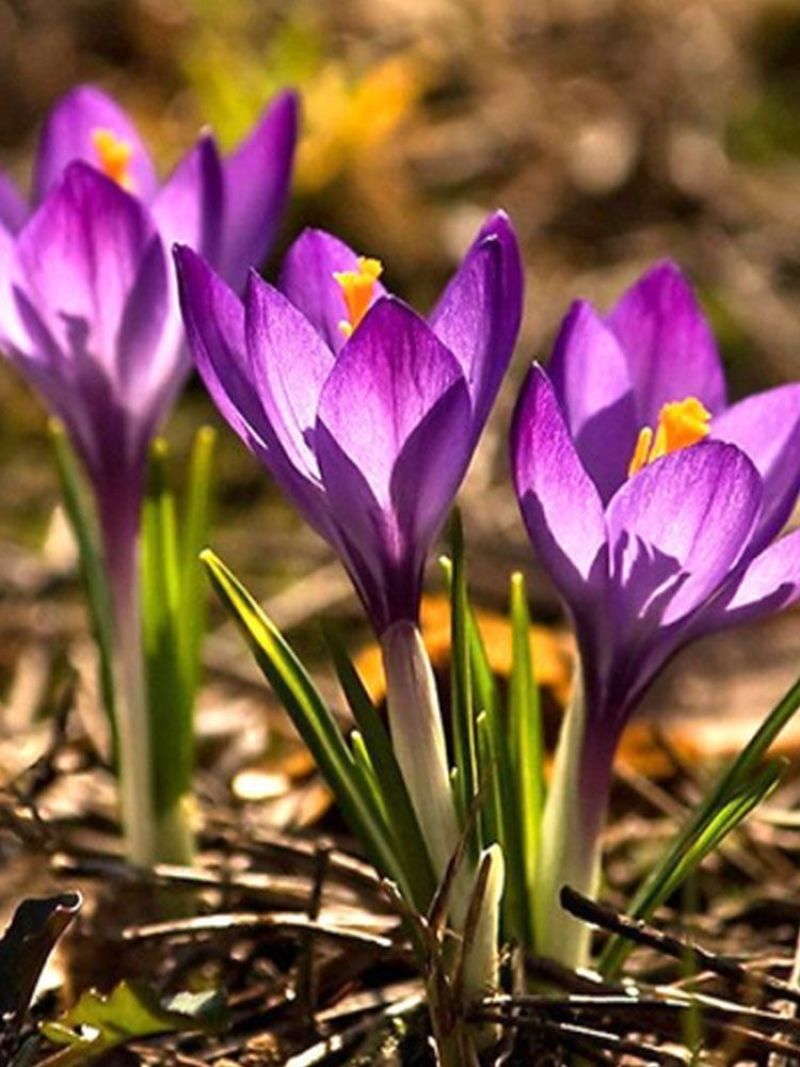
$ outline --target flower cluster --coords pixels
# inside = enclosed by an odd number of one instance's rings
[[[36,160],[30,206],[4,176],[0,182],[0,346],[64,425],[90,479],[102,544],[115,634],[116,714],[124,815],[128,826],[129,854],[139,862],[152,862],[157,851],[152,825],[152,756],[141,643],[139,535],[148,450],[157,429],[174,402],[191,369],[180,313],[170,246],[181,240],[202,252],[235,287],[243,284],[248,264],[260,263],[272,242],[288,193],[297,127],[297,100],[291,92],[277,97],[248,138],[230,157],[223,158],[211,134],[204,134],[161,185],[151,159],[131,122],[112,100],[94,87],[79,87],[65,96],[46,119]]]
[[[100,91],[82,87],[61,101],[45,123],[29,207],[6,178],[0,178],[0,345],[64,423],[93,485],[114,611],[119,670],[122,807],[140,831],[129,852],[142,863],[158,858],[136,813],[149,789],[146,749],[137,550],[148,445],[194,363],[220,414],[344,563],[380,644],[386,670],[390,744],[351,675],[362,731],[350,746],[271,625],[229,572],[215,572],[280,693],[292,707],[354,824],[410,898],[426,880],[408,867],[407,829],[420,848],[419,866],[451,881],[448,915],[463,933],[471,916],[477,955],[464,948],[464,973],[493,981],[508,847],[527,813],[507,815],[514,787],[496,780],[503,771],[532,778],[519,753],[467,698],[447,741],[433,674],[417,627],[426,558],[462,483],[513,354],[523,313],[523,266],[513,226],[502,211],[487,218],[431,313],[424,317],[384,287],[381,261],[357,254],[330,233],[307,229],[290,245],[275,286],[255,273],[270,245],[288,193],[298,110],[291,92],[278,96],[245,143],[226,159],[206,133],[162,185],[130,120]],[[533,929],[533,947],[573,965],[587,961],[586,931],[561,915],[557,896],[564,881],[594,893],[615,750],[623,729],[656,675],[690,641],[786,607],[800,598],[800,530],[783,533],[800,491],[800,384],[788,384],[730,405],[714,336],[685,277],[668,261],[642,276],[606,315],[580,300],[569,309],[546,369],[534,363],[521,390],[510,433],[513,483],[535,553],[570,609],[579,651],[574,698],[565,720],[540,827],[522,836],[535,853],[521,865],[535,904],[520,906],[522,936]],[[467,840],[460,873],[451,861],[469,832],[468,805],[479,807],[481,759],[508,818],[509,833],[480,838],[492,821],[479,815],[476,849]],[[469,620],[463,592],[455,681],[471,694]],[[454,607],[464,586],[454,567]]]

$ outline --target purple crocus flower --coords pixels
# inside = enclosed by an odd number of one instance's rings
[[[561,765],[548,806],[549,832],[574,838],[562,846],[562,858],[545,860],[546,876],[590,888],[593,847],[604,819],[614,752],[622,729],[655,675],[686,642],[737,623],[754,620],[794,602],[800,594],[800,530],[777,539],[800,490],[800,384],[785,385],[727,407],[723,372],[713,337],[689,286],[675,266],[665,262],[642,277],[605,317],[583,301],[575,303],[563,323],[547,373],[535,364],[520,395],[512,431],[513,476],[522,513],[536,553],[570,608],[575,624],[581,660],[580,708],[572,710],[561,748]],[[564,953],[563,930],[548,936],[542,915],[544,947]],[[569,828],[555,826],[574,803]]]
[[[289,250],[277,289],[252,274],[243,304],[199,256],[184,248],[177,252],[184,319],[197,366],[219,410],[249,448],[265,464],[308,521],[340,553],[379,636],[396,620],[417,621],[425,556],[463,478],[513,350],[521,316],[522,278],[517,244],[507,217],[499,212],[487,221],[427,321],[382,287],[378,260],[359,259],[345,244],[323,232],[307,230]]]
[[[61,181],[64,171],[71,162],[83,161],[110,178],[150,209],[167,251],[178,240],[200,250],[235,288],[243,286],[249,265],[261,263],[272,244],[288,195],[297,130],[298,100],[291,90],[277,95],[247,138],[230,156],[223,157],[213,136],[206,131],[164,182],[159,182],[152,159],[127,115],[109,96],[93,86],[83,85],[65,94],[46,118],[35,163],[33,185],[29,204],[5,175],[0,174],[0,229],[11,235],[18,233],[32,213]]]
[[[205,133],[162,185],[158,183],[152,162],[131,123],[114,102],[93,87],[81,87],[64,96],[44,123],[29,207],[5,177],[0,180],[0,346],[62,421],[87,471],[94,491],[113,607],[118,664],[117,703],[127,709],[118,713],[124,801],[131,857],[145,863],[153,858],[146,810],[147,718],[143,694],[139,620],[137,543],[148,446],[157,427],[172,404],[192,365],[184,341],[175,276],[167,256],[172,243],[180,240],[202,251],[234,287],[243,285],[248,264],[260,261],[268,249],[286,199],[296,135],[297,107],[293,93],[278,96],[242,147],[223,160],[213,138]],[[139,759],[140,768],[126,775],[125,759]]]
[[[436,871],[442,876],[460,837],[435,682],[417,625],[425,558],[465,473],[512,353],[521,318],[522,270],[515,236],[506,215],[496,214],[487,221],[427,321],[381,287],[379,261],[360,258],[332,235],[307,230],[289,250],[277,290],[252,275],[243,304],[197,254],[183,248],[177,254],[184,320],[198,369],[222,415],[272,474],[312,526],[334,547],[344,561],[381,643],[387,680],[388,719],[394,749]],[[451,916],[463,923],[473,875],[465,870],[453,893]]]
[[[167,256],[172,243],[179,240],[203,252],[233,286],[243,286],[248,264],[262,260],[272,240],[287,197],[297,125],[297,101],[291,92],[278,96],[245,143],[231,156],[223,160],[212,136],[206,132],[163,184],[158,183],[152,161],[129,119],[108,96],[86,85],[65,95],[45,121],[35,168],[31,209],[5,177],[0,182],[0,345],[65,424],[95,486],[100,505],[118,516],[122,495],[137,518],[146,451],[155,429],[173,402],[191,367],[184,342],[175,280]]]

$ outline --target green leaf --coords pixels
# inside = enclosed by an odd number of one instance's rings
[[[185,816],[181,814],[191,790],[194,765],[194,705],[199,676],[200,649],[206,621],[206,587],[199,555],[207,540],[210,506],[212,462],[215,433],[207,427],[197,433],[190,462],[186,498],[179,526],[177,501],[169,483],[169,448],[163,440],[155,441],[151,451],[148,483],[142,518],[142,609],[154,767],[155,805],[164,842],[163,858],[185,863],[188,834],[184,832]]]
[[[528,910],[529,895],[526,877],[516,774],[511,762],[504,725],[500,715],[484,712],[477,718],[481,780],[487,782],[487,811],[492,813],[491,823],[487,822],[487,843],[495,840],[500,843],[506,862],[506,885],[502,903],[502,917],[504,937],[521,945],[530,944],[530,920]]]
[[[426,912],[436,888],[436,881],[428,851],[388,735],[378,712],[357,671],[333,629],[327,626],[324,631],[326,642],[331,652],[339,681],[362,736],[381,791],[398,861],[404,870],[415,907],[421,912]]]
[[[686,856],[699,856],[688,873],[733,830],[774,787],[780,768],[775,762],[762,769],[761,764],[770,746],[800,707],[800,678],[769,714],[740,754],[726,768],[667,848],[661,859],[638,891],[628,910],[631,917],[647,919],[675,888],[673,871],[686,869]],[[618,972],[631,948],[617,938],[613,938],[605,948],[599,963],[602,973],[611,976]],[[705,850],[700,849],[699,843],[703,843]]]
[[[453,512],[451,527],[452,579],[450,584],[451,600],[451,713],[455,767],[458,771],[456,797],[457,808],[463,825],[467,815],[474,803],[478,790],[478,778],[472,684],[468,640],[468,606],[463,531],[460,515],[457,509]],[[469,849],[475,862],[482,847],[482,821],[479,817],[476,821],[477,835],[470,835]]]
[[[739,792],[725,801],[698,830],[696,836],[689,842],[675,864],[669,870],[665,870],[658,894],[663,900],[668,898],[688,879],[705,857],[715,850],[728,834],[744,820],[777,786],[785,766],[784,761],[776,761],[767,765],[752,781],[743,786]]]
[[[210,526],[214,451],[216,442],[216,430],[204,425],[196,434],[190,461],[187,493],[180,533],[180,576],[182,624],[181,628],[185,683],[186,690],[193,704],[198,682],[201,643],[206,628],[207,606],[207,589],[202,566],[199,557],[208,540]]]
[[[197,994],[181,993],[162,1004],[148,988],[134,983],[121,982],[107,998],[91,990],[83,994],[74,1008],[56,1021],[42,1024],[42,1033],[54,1044],[65,1046],[62,1051],[48,1058],[41,1067],[71,1067],[89,1062],[130,1041],[160,1034],[193,1030],[217,1031],[225,1024],[225,1000],[219,992],[211,991]]]
[[[390,832],[364,784],[336,721],[291,647],[254,599],[212,551],[207,549],[200,555],[216,591],[245,636],[263,673],[272,686],[296,728],[310,750],[342,809],[344,816],[377,867],[396,880],[409,900],[415,898],[404,871],[393,850]]]
[[[158,817],[166,816],[191,788],[193,744],[192,727],[192,699],[187,690],[180,634],[184,623],[181,599],[181,576],[175,499],[168,483],[168,448],[164,440],[156,440],[151,450],[149,477],[142,519],[142,616],[147,675],[154,785],[154,805]]]
[[[502,800],[499,788],[499,776],[497,772],[497,761],[492,745],[492,740],[486,712],[481,712],[476,719],[476,738],[478,750],[478,763],[484,797],[481,812],[484,828],[484,838],[487,843],[501,842],[503,817]]]
[[[544,750],[539,691],[534,678],[530,648],[530,621],[524,577],[518,572],[511,577],[510,594],[510,607],[512,630],[512,668],[509,697],[510,717],[509,725],[511,761],[514,768],[518,794],[517,804],[521,822],[520,833],[527,891],[530,913],[536,888],[536,869],[545,793],[544,780]]]
[[[501,706],[500,697],[485,645],[472,606],[468,602],[467,609],[467,635],[470,665],[474,693],[473,704],[476,710],[499,714]],[[442,556],[439,560],[448,592],[452,598],[453,592],[453,563],[448,557]]]
[[[472,606],[468,603],[467,624],[467,634],[470,664],[474,692],[473,701],[475,708],[479,711],[485,711],[491,718],[496,719],[501,715],[501,703],[494,675],[489,660],[488,654]]]
[[[381,791],[375,769],[361,733],[357,730],[353,730],[349,738],[352,756],[357,771],[361,779],[363,792],[371,797],[388,829],[388,814],[383,795]]]
[[[99,663],[99,679],[103,705],[107,715],[115,754],[117,738],[114,691],[113,654],[113,620],[110,596],[102,553],[99,547],[94,514],[87,505],[81,476],[76,459],[63,426],[58,420],[50,419],[49,430],[66,514],[78,546],[80,569],[88,604],[92,634],[98,651]]]
[[[484,840],[487,845],[496,839],[501,844],[506,862],[506,887],[502,903],[504,937],[525,945],[529,939],[528,892],[526,882],[516,769],[512,764],[508,739],[508,724],[503,712],[497,686],[474,610],[468,602],[467,607],[467,633],[469,654],[475,698],[474,705],[480,712],[476,719],[476,736],[478,743],[478,766],[480,787],[488,794],[482,809],[484,820]],[[443,557],[440,561],[451,596],[453,588],[453,568],[450,560]]]

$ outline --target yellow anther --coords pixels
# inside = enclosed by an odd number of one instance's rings
[[[134,191],[135,185],[130,170],[130,166],[133,154],[133,148],[130,143],[118,137],[110,130],[103,128],[95,128],[91,133],[91,140],[97,154],[99,169],[109,178],[115,182],[128,192]]]
[[[633,454],[628,467],[628,477],[637,472],[649,462],[649,457],[653,439],[653,432],[651,427],[645,426],[640,431]]]
[[[358,257],[358,270],[334,272],[333,277],[340,286],[347,311],[347,317],[337,324],[345,337],[349,337],[362,320],[368,309],[372,300],[375,283],[382,273],[383,267],[380,261],[374,258]]]
[[[685,399],[665,404],[661,408],[655,433],[651,427],[645,427],[640,431],[628,470],[629,477],[636,473],[648,464],[663,456],[690,446],[705,438],[709,432],[708,424],[711,415],[700,401],[692,396]]]

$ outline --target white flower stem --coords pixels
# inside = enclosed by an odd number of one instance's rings
[[[438,880],[442,880],[460,840],[460,830],[451,784],[445,737],[433,671],[419,629],[408,621],[397,621],[380,637],[387,685],[388,722],[394,751]],[[475,902],[470,915],[470,905],[476,889],[477,866],[465,853],[450,888],[449,915],[452,928],[469,939],[462,972],[461,993],[465,1004],[471,1004],[488,989],[496,987],[499,967],[498,944],[500,905],[504,884],[504,862],[501,847],[495,843],[479,858],[484,879],[481,899]],[[474,1034],[471,1027],[456,1026],[453,1031],[439,1017],[438,995],[434,987],[431,992],[430,1007],[441,1063],[449,1067],[478,1061],[474,1051],[469,1052],[474,1038],[481,1045],[494,1039],[494,1030],[481,1028]]]
[[[560,905],[559,894],[565,884],[590,897],[596,897],[600,868],[600,836],[607,807],[607,785],[610,769],[599,765],[608,761],[607,746],[602,743],[593,753],[588,750],[586,731],[586,711],[582,687],[578,681],[572,701],[566,713],[556,752],[552,778],[544,811],[534,909],[535,951],[571,967],[588,965],[591,932],[588,926],[567,914]],[[593,774],[587,775],[587,760],[597,759]],[[593,781],[599,782],[599,787],[590,789],[593,795],[587,795]]]
[[[392,624],[380,638],[386,677],[388,718],[393,748],[437,876],[441,879],[458,844],[459,831],[450,779],[446,745],[434,676],[419,630],[410,622],[401,620]]]
[[[441,881],[460,840],[460,829],[451,784],[445,737],[433,670],[418,627],[407,621],[397,621],[380,637],[387,685],[387,709],[392,745],[437,877]],[[453,879],[449,901],[449,913],[454,929],[463,930],[475,877],[475,866],[465,855]]]

